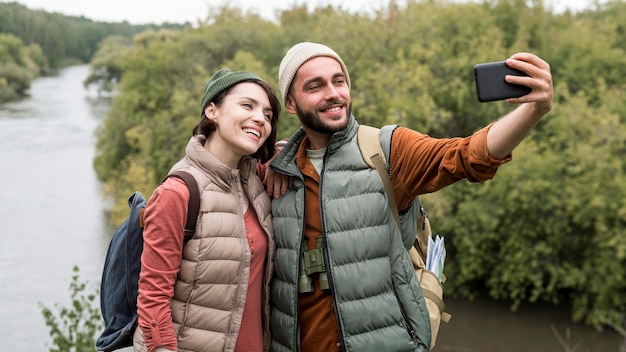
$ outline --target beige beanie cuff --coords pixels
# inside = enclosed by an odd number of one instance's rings
[[[285,55],[279,67],[279,71],[278,75],[279,81],[279,87],[282,98],[284,104],[290,87],[298,69],[307,61],[315,57],[324,56],[331,57],[339,62],[346,77],[346,82],[350,88],[350,81],[347,69],[343,61],[336,52],[327,46],[322,44],[307,42],[302,42],[293,46]]]

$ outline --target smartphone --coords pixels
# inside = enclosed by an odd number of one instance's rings
[[[477,64],[474,67],[474,72],[478,101],[485,102],[494,101],[520,97],[531,92],[531,88],[524,86],[509,83],[505,81],[505,76],[509,75],[528,76],[524,72],[508,67],[503,60],[498,62],[493,62]]]

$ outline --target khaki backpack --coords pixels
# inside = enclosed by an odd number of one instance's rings
[[[426,259],[429,240],[432,235],[429,219],[425,211],[418,202],[416,202],[420,207],[415,241],[409,252],[417,277],[420,283],[430,316],[431,334],[431,350],[435,345],[441,321],[447,322],[451,319],[451,315],[445,311],[445,305],[443,299],[443,284],[445,280],[445,274],[441,282],[434,273],[426,269]],[[401,233],[402,229],[394,193],[386,166],[386,159],[380,142],[379,129],[369,126],[359,125],[357,140],[363,158],[370,167],[377,170],[383,182],[387,194],[388,202]]]

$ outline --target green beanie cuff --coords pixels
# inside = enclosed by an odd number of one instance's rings
[[[201,105],[201,110],[200,114],[201,116],[207,104],[214,98],[223,91],[234,85],[244,81],[253,80],[262,80],[258,75],[244,71],[231,72],[229,69],[223,68],[216,72],[207,82],[204,89],[204,94]]]

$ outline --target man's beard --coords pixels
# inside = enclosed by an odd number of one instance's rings
[[[295,104],[296,111],[302,125],[307,128],[319,133],[326,134],[333,134],[346,128],[348,124],[351,113],[351,102],[347,108],[347,117],[344,123],[338,126],[331,126],[323,122],[317,115],[317,111],[306,111],[302,110],[298,104]]]

